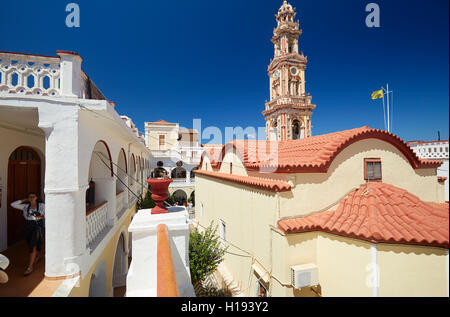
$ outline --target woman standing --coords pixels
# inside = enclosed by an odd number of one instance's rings
[[[40,252],[42,247],[43,239],[44,218],[45,210],[44,211],[45,206],[42,202],[37,193],[32,192],[28,194],[28,198],[11,203],[12,207],[23,211],[23,215],[25,219],[24,228],[24,235],[29,248],[29,263],[23,275],[28,275],[32,273],[34,264],[38,262],[41,257]]]

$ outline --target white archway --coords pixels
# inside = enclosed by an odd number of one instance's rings
[[[122,231],[117,242],[114,260],[113,272],[112,283],[113,288],[125,286],[126,284],[126,278],[128,270],[128,266],[127,247],[126,239],[124,234]]]

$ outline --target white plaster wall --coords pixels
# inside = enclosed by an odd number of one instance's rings
[[[46,276],[65,276],[69,267],[77,267],[89,270],[90,266],[86,263],[86,229],[85,206],[85,191],[88,185],[90,164],[94,147],[99,140],[103,140],[108,146],[113,162],[117,165],[119,151],[124,148],[128,162],[132,152],[137,157],[151,161],[150,151],[131,134],[115,111],[104,100],[83,100],[83,107],[94,108],[99,112],[95,113],[79,106],[80,99],[32,97],[28,96],[0,96],[0,104],[6,109],[36,112],[37,131],[43,131],[42,135],[32,135],[11,129],[0,128],[0,175],[4,183],[0,213],[0,248],[5,250],[7,233],[6,226],[6,205],[7,163],[10,153],[20,145],[33,147],[41,156],[42,168],[46,170],[41,174],[45,181],[45,188],[46,216]],[[109,173],[108,186],[108,202],[111,202],[111,217],[115,207],[116,180]],[[109,225],[115,225],[115,220],[112,216]]]

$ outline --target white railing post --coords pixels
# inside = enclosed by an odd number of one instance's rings
[[[62,51],[57,51],[57,53],[60,57],[60,87],[62,96],[75,97],[79,98],[82,97],[82,90],[81,67],[82,60],[81,56],[74,52]]]

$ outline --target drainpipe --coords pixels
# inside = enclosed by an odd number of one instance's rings
[[[447,248],[446,255],[446,262],[447,284],[447,295],[450,296],[449,287],[449,251]]]
[[[370,248],[371,254],[371,263],[373,271],[372,270],[371,274],[374,274],[375,278],[374,285],[372,285],[372,297],[378,297],[379,279],[379,273],[377,259],[377,245],[372,243]]]

